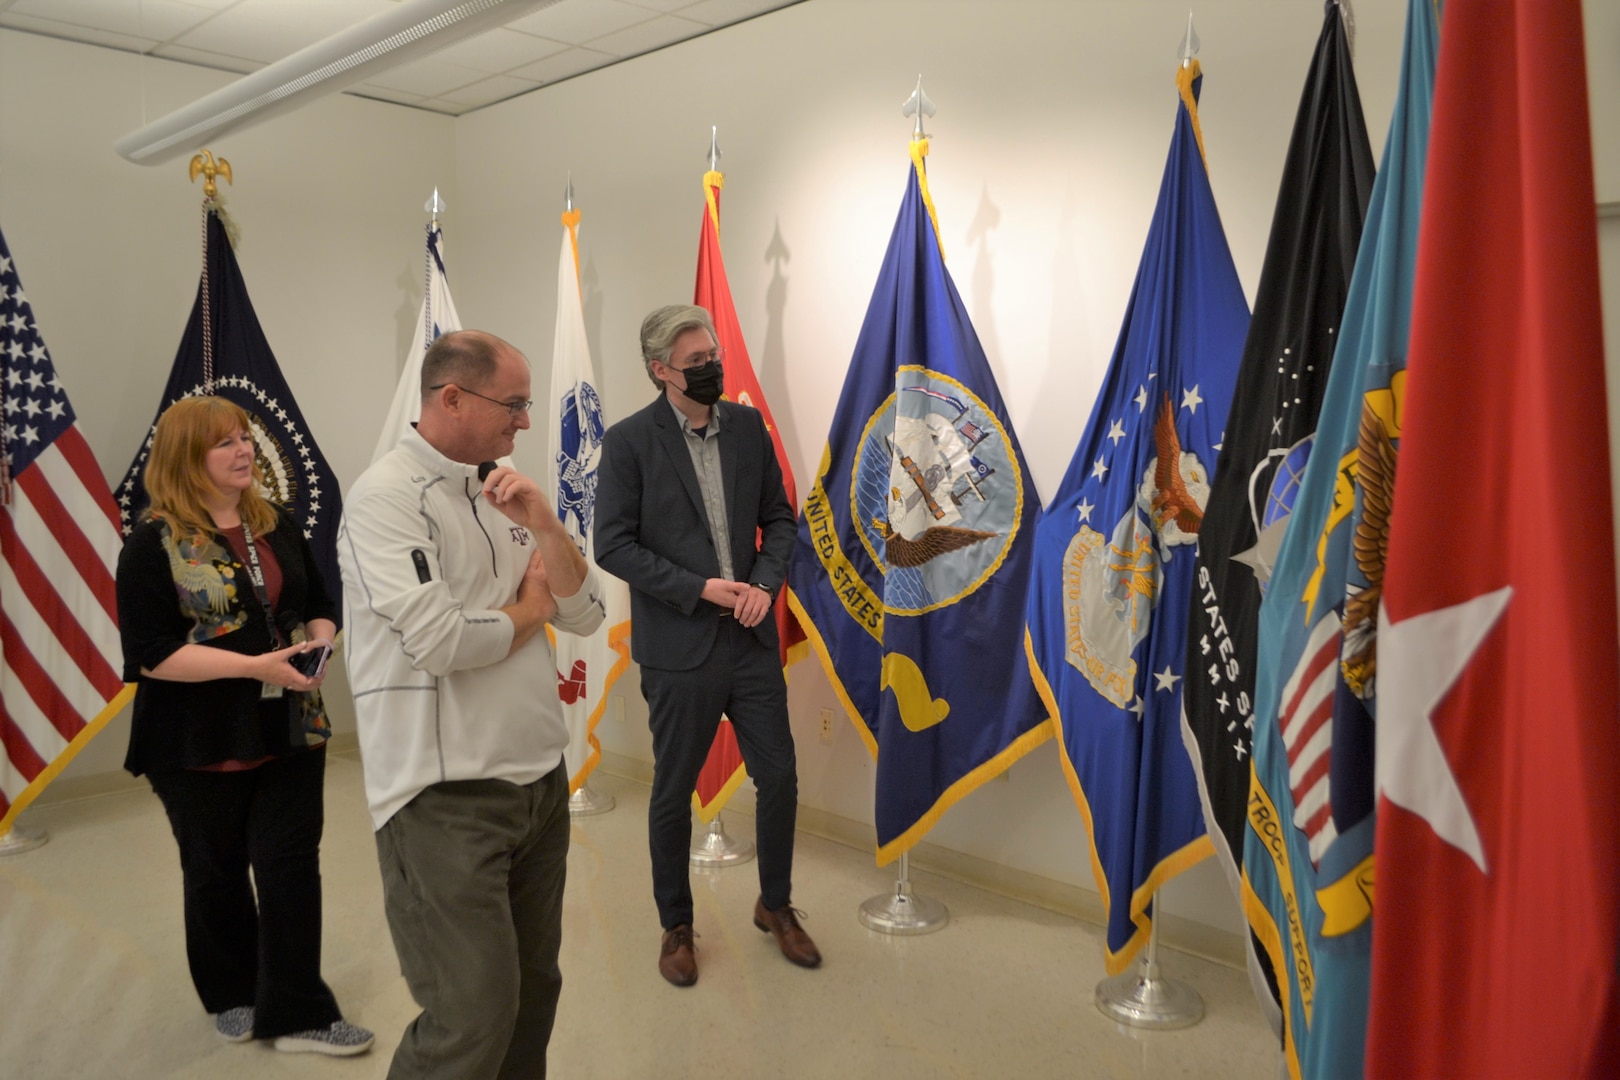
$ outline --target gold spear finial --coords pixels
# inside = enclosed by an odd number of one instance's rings
[[[204,149],[191,159],[189,167],[190,181],[194,183],[199,174],[205,177],[204,192],[205,198],[212,199],[218,196],[218,189],[215,180],[216,176],[222,177],[229,183],[234,184],[230,163],[225,159],[215,159],[210,150]]]

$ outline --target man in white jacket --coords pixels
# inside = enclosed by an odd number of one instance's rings
[[[389,1077],[542,1077],[561,981],[557,962],[569,827],[566,730],[556,689],[555,659],[543,626],[585,635],[605,618],[594,575],[535,481],[493,461],[512,453],[516,431],[529,427],[530,374],[523,354],[493,335],[466,330],[441,336],[422,359],[422,415],[417,427],[363,474],[346,497],[338,549],[346,603],[346,648],[367,792],[383,878],[386,912],[403,973],[422,1012],[404,1031]]]

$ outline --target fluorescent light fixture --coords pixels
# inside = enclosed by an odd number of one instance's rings
[[[407,0],[396,9],[379,14],[236,81],[116,141],[115,148],[121,156],[137,164],[156,165],[193,152],[217,137],[288,111],[309,100],[360,83],[379,72],[430,53],[462,39],[504,25],[533,10],[559,2],[555,0]]]

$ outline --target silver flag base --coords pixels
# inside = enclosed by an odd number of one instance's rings
[[[1135,972],[1129,972],[1103,980],[1096,986],[1095,999],[1098,1009],[1112,1019],[1129,1026],[1148,1029],[1175,1029],[1194,1025],[1202,1019],[1204,1007],[1201,997],[1189,985],[1161,976],[1157,964],[1144,959]]]
[[[0,857],[19,854],[40,847],[48,841],[50,835],[43,829],[32,829],[19,824],[14,824],[9,832],[0,838]]]
[[[923,935],[943,929],[949,921],[949,913],[944,904],[931,898],[918,896],[912,892],[909,880],[909,855],[902,855],[898,878],[892,891],[875,896],[862,903],[857,914],[862,925],[873,931],[895,935]]]
[[[689,854],[689,861],[692,866],[715,868],[735,865],[749,861],[755,857],[755,846],[752,841],[735,839],[725,832],[722,815],[717,814],[702,833],[694,837]]]
[[[569,797],[568,808],[571,817],[583,817],[596,815],[608,812],[615,808],[616,802],[613,796],[593,791],[588,785],[583,785]]]

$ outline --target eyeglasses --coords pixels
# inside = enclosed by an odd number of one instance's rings
[[[685,357],[681,363],[666,362],[667,366],[677,371],[683,371],[712,362],[719,362],[723,364],[726,353],[724,347],[716,347],[715,349]]]
[[[514,418],[528,412],[533,406],[533,400],[525,400],[503,401],[478,393],[458,384],[445,383],[430,386],[428,390],[436,390],[448,386],[454,385],[463,392],[480,399],[500,406],[506,410],[510,417]]]

